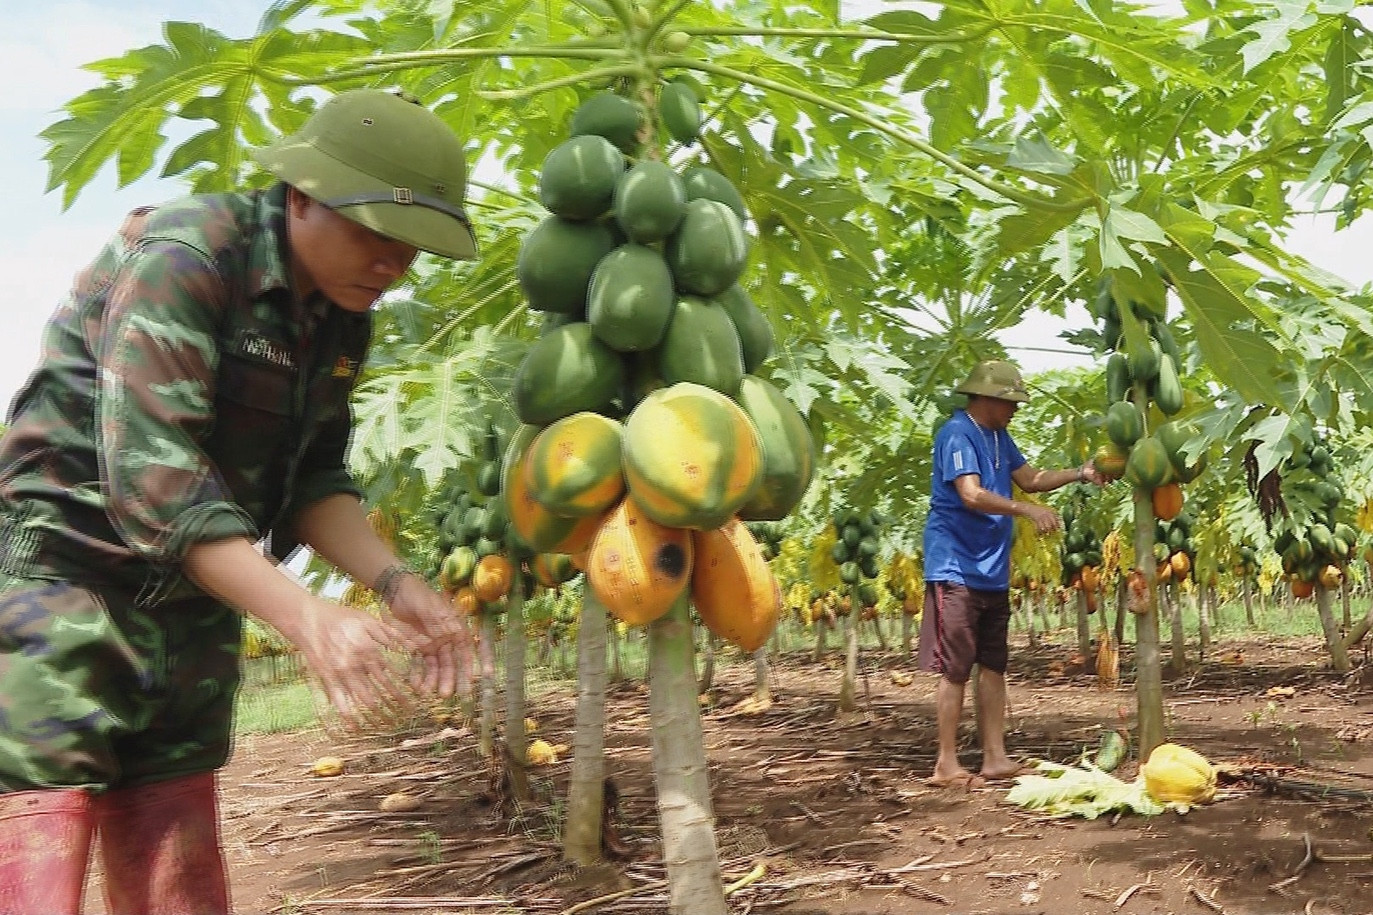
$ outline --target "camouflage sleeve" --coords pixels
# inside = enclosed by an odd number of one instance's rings
[[[362,500],[364,493],[345,466],[352,425],[351,411],[346,408],[323,429],[306,451],[287,512],[287,517],[293,517],[296,511],[335,494],[348,493]]]
[[[130,549],[150,562],[166,565],[178,563],[195,542],[241,536],[256,540],[260,533],[247,513],[230,501],[229,491],[202,447],[214,421],[215,383],[219,360],[215,330],[229,293],[213,266],[190,246],[173,242],[153,242],[133,253],[113,279],[95,359],[99,376],[96,411],[100,434],[101,479],[108,491],[110,519]]]

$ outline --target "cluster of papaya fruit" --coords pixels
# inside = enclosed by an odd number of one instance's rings
[[[1145,427],[1150,402],[1166,417],[1174,417],[1185,405],[1179,372],[1182,355],[1161,310],[1134,301],[1128,304],[1135,324],[1147,333],[1127,351],[1120,348],[1122,343],[1120,307],[1111,293],[1109,283],[1104,283],[1097,305],[1109,354],[1105,372],[1107,404],[1103,422],[1109,441],[1094,454],[1095,468],[1110,480],[1122,477],[1132,486],[1152,492],[1156,517],[1171,518],[1181,509],[1183,499],[1180,486],[1196,478],[1206,467],[1206,451],[1188,452],[1199,447],[1200,433],[1194,424],[1185,419],[1165,419],[1150,430]]]
[[[922,577],[920,565],[917,559],[897,549],[893,554],[887,566],[885,584],[894,601],[900,605],[903,614],[907,616],[918,616],[922,610],[921,590],[922,586]]]
[[[687,591],[704,623],[722,637],[752,651],[764,642],[780,611],[780,593],[759,544],[744,522],[781,520],[799,503],[813,473],[814,451],[806,421],[780,390],[755,373],[773,350],[773,328],[740,283],[749,248],[742,195],[722,174],[700,165],[680,171],[650,155],[653,110],[679,142],[694,137],[700,122],[693,89],[682,81],[662,85],[654,108],[605,90],[588,98],[572,116],[572,136],[549,152],[539,177],[540,197],[550,214],[523,239],[516,274],[530,307],[546,315],[540,337],[529,348],[514,377],[513,400],[521,425],[507,446],[501,474],[502,493],[516,533],[533,551],[568,553],[584,570],[595,595],[623,622],[643,625],[661,616]]]
[[[748,530],[757,542],[765,560],[770,561],[779,556],[785,539],[785,535],[781,525],[776,522],[768,521],[749,521],[747,525]]]
[[[1257,574],[1260,567],[1259,555],[1255,547],[1249,543],[1241,543],[1237,550],[1237,561],[1232,569],[1236,576],[1248,578]]]
[[[1345,491],[1328,447],[1318,440],[1305,447],[1298,446],[1284,464],[1283,480],[1285,493],[1299,498],[1308,509],[1306,520],[1301,522],[1295,513],[1288,513],[1274,539],[1274,548],[1281,558],[1283,571],[1289,576],[1292,593],[1298,598],[1312,595],[1316,582],[1329,589],[1338,589],[1343,579],[1344,567],[1356,554],[1359,543],[1358,530],[1338,517]]]
[[[480,460],[471,481],[457,471],[450,472],[440,489],[434,519],[438,532],[439,564],[436,577],[441,591],[450,595],[454,607],[466,615],[475,615],[504,599],[509,593],[513,580],[512,546],[507,516],[502,501],[494,497],[499,494],[498,433],[489,424],[480,443]]]
[[[876,583],[880,573],[879,558],[881,547],[881,531],[887,518],[876,508],[865,512],[849,509],[836,511],[831,519],[836,538],[830,555],[838,567],[840,581],[852,592],[856,588],[861,607],[865,610],[870,607],[875,608],[878,602]]]
[[[1162,584],[1169,582],[1181,583],[1188,577],[1194,565],[1195,549],[1192,538],[1192,518],[1188,513],[1179,511],[1171,519],[1158,518],[1155,523],[1155,536],[1154,551],[1158,582]]]
[[[1087,613],[1095,612],[1101,583],[1100,572],[1103,562],[1102,539],[1080,512],[1087,496],[1083,487],[1076,484],[1069,488],[1067,501],[1061,509],[1064,533],[1062,545],[1061,568],[1061,584],[1066,587],[1080,589],[1085,596]]]

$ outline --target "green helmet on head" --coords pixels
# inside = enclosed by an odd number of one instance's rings
[[[990,397],[1015,402],[1028,402],[1029,396],[1019,370],[1015,365],[1007,361],[993,360],[978,363],[972,370],[966,380],[954,389],[957,393]]]
[[[463,144],[442,119],[428,109],[391,92],[377,89],[359,89],[342,92],[322,104],[297,132],[255,152],[255,158],[267,171],[338,213],[382,235],[436,254],[462,260],[476,257],[476,239],[464,208],[467,169]]]

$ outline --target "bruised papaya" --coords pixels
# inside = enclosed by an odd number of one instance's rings
[[[698,614],[710,632],[752,653],[764,644],[777,622],[782,604],[780,588],[758,544],[744,523],[732,517],[719,529],[693,532],[694,566],[691,578],[691,597]]]
[[[597,597],[615,618],[632,625],[647,624],[664,615],[685,591],[690,581],[693,559],[691,531],[661,525],[646,515],[631,496],[626,496],[607,516],[595,535],[585,561],[587,580]]]
[[[646,514],[662,525],[709,530],[720,526],[752,497],[761,479],[762,464],[760,436],[746,412],[726,395],[701,385],[683,382],[653,391],[635,408],[625,423],[623,441],[624,471],[629,490]]]

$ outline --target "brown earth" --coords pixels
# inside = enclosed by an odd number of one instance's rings
[[[772,707],[757,715],[734,707],[752,695],[752,663],[721,664],[703,716],[720,853],[727,882],[754,877],[730,897],[739,913],[1064,913],[1373,913],[1373,667],[1365,656],[1352,676],[1330,673],[1316,640],[1288,639],[1221,644],[1192,671],[1165,684],[1169,736],[1224,765],[1231,775],[1216,802],[1185,814],[1054,820],[1005,804],[1006,785],[960,790],[928,787],[934,744],[933,680],[896,653],[863,653],[857,713],[836,714],[841,659],[813,663],[808,652],[789,655],[772,667]],[[561,864],[556,836],[569,766],[566,760],[533,770],[537,803],[513,818],[492,802],[490,770],[468,731],[427,726],[391,739],[342,740],[321,731],[243,738],[222,778],[224,840],[239,913],[555,913],[599,897],[608,897],[577,912],[667,912],[643,683],[620,682],[608,692],[607,767],[619,795],[613,826],[627,855],[604,868],[576,872]],[[1019,756],[1072,762],[1097,744],[1103,729],[1134,719],[1132,684],[1105,693],[1063,646],[1020,647],[1012,657],[1008,746]],[[552,743],[572,743],[573,700],[570,685],[530,702],[541,736]],[[335,779],[310,777],[310,762],[327,753],[345,757],[348,771]],[[380,800],[400,790],[421,798],[414,812],[381,813]],[[979,765],[974,733],[965,715],[965,765]],[[1134,777],[1133,760],[1116,773]]]

